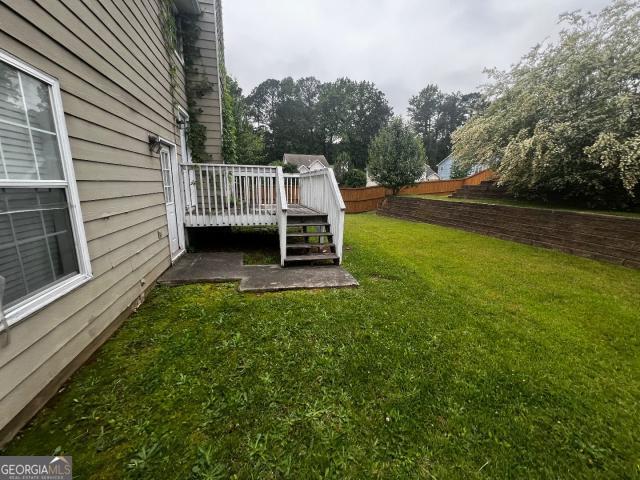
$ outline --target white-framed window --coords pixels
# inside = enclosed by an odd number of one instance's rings
[[[175,54],[183,66],[184,64],[184,33],[182,19],[177,9],[176,10],[174,6],[174,11],[173,15],[175,26]]]
[[[56,80],[0,50],[0,275],[6,280],[5,291],[0,303],[9,325],[19,321],[77,287],[91,278],[91,270],[61,99],[59,84]]]

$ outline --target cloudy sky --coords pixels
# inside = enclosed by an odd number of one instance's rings
[[[223,0],[225,46],[227,68],[247,93],[264,79],[273,78],[314,76],[326,82],[342,76],[356,80],[371,80],[387,94],[396,114],[405,114],[409,97],[429,83],[436,83],[445,91],[472,91],[486,79],[481,70],[486,67],[507,68],[537,43],[554,36],[558,32],[557,17],[561,13],[578,9],[599,11],[609,0],[238,0]]]

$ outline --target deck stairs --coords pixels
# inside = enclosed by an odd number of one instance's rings
[[[284,259],[285,266],[306,263],[339,263],[339,258],[337,254],[333,236],[327,214],[310,208],[298,205],[289,205],[289,211],[287,217],[287,230],[286,255]]]

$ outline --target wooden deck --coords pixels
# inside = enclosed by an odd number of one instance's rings
[[[303,205],[297,204],[289,204],[287,212],[287,216],[313,216],[326,215],[326,213],[320,212],[309,207]]]
[[[320,254],[332,254],[330,260],[340,263],[342,256],[342,243],[345,207],[332,169],[327,169],[301,174],[284,174],[281,167],[240,165],[181,163],[182,192],[184,223],[185,227],[205,227],[260,226],[277,225],[280,243],[281,265],[284,266],[287,257],[293,261],[305,255],[316,257]],[[312,233],[307,227],[321,228],[329,251],[316,252],[311,249],[304,249],[297,243],[293,245],[289,241],[297,235],[293,230],[302,228],[302,233]],[[292,250],[288,256],[287,249]]]

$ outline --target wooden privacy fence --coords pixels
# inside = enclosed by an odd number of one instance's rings
[[[483,181],[493,178],[495,174],[492,170],[488,169],[465,178],[458,179],[421,182],[409,187],[405,187],[400,191],[400,195],[433,194],[448,194],[452,193],[466,185],[478,185]],[[341,188],[340,190],[347,209],[347,213],[359,213],[376,210],[381,204],[385,197],[391,195],[393,191],[380,186],[375,187],[349,188]]]

